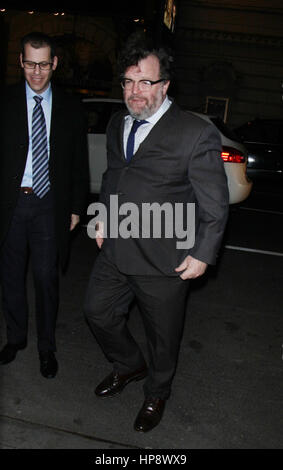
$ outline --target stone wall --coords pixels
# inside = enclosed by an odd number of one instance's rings
[[[232,1],[212,1],[199,0],[195,1],[179,0],[179,11],[177,27],[176,46],[177,99],[179,103],[192,110],[205,111],[208,96],[223,98],[228,98],[227,123],[232,127],[239,125],[246,121],[255,117],[264,117],[283,118],[282,88],[283,76],[283,5],[281,1],[267,0],[249,1],[242,0]]]

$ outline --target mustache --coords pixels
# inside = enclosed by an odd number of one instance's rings
[[[146,97],[139,95],[140,96],[135,95],[131,95],[127,98],[128,102],[130,100],[142,99],[147,101],[148,99]]]

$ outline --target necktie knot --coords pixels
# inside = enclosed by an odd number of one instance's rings
[[[41,103],[43,99],[43,97],[41,96],[36,95],[32,98],[36,101],[36,104],[41,104]]]
[[[147,123],[147,121],[145,120],[134,120],[132,126],[131,132],[135,133],[139,127],[143,124]]]

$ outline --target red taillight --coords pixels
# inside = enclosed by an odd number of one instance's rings
[[[244,154],[240,151],[231,147],[223,147],[222,150],[221,156],[224,162],[235,163],[243,163],[245,162],[245,158]]]

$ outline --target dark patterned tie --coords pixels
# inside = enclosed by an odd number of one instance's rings
[[[128,163],[131,159],[133,155],[134,151],[135,138],[135,134],[140,125],[147,123],[149,121],[143,120],[139,120],[141,121],[135,120],[134,119],[132,126],[128,139],[127,143],[126,154],[126,159]]]
[[[33,182],[33,191],[40,199],[50,190],[49,173],[48,148],[46,124],[41,102],[43,98],[40,96],[33,96],[36,103],[33,109],[32,124],[32,160]]]

